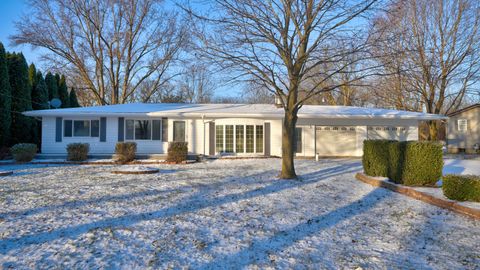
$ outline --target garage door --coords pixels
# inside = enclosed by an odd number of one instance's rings
[[[411,131],[410,131],[409,127],[398,126],[368,126],[367,131],[367,135],[368,139],[377,139],[398,140],[403,141],[407,140],[409,135]]]
[[[357,151],[357,128],[353,126],[316,126],[316,152],[321,156],[355,156]]]

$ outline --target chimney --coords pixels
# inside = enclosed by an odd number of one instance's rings
[[[275,94],[275,105],[277,108],[281,108],[283,107],[281,97],[277,94]]]

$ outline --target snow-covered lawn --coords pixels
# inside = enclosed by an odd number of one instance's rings
[[[445,159],[444,161],[444,165],[443,174],[469,174],[480,175],[480,160],[476,159]]]
[[[18,169],[14,175],[0,178],[0,268],[163,268],[225,269],[232,268],[309,268],[420,269],[473,269],[480,265],[480,222],[383,189],[364,184],[354,179],[354,173],[361,170],[360,160],[297,160],[297,169],[301,177],[300,181],[277,180],[276,176],[281,162],[277,159],[253,159],[249,160],[223,160],[187,165],[151,165],[160,169],[160,174],[144,175],[115,175],[110,173],[116,166],[48,166],[43,165],[1,166],[1,170]]]

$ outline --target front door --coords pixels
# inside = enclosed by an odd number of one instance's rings
[[[173,140],[176,142],[185,142],[185,121],[174,121],[173,124]]]

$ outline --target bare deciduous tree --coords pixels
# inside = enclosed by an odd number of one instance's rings
[[[465,97],[477,83],[480,66],[480,38],[479,34],[480,6],[477,1],[469,0],[440,0],[436,1],[424,0],[401,0],[394,3],[385,15],[378,18],[375,23],[376,33],[381,33],[379,47],[379,51],[386,51],[390,52],[384,55],[383,60],[387,68],[395,70],[395,76],[391,76],[395,91],[402,94],[395,96],[411,98],[412,93],[416,99],[421,101],[427,112],[436,114],[447,113],[458,108]],[[437,140],[437,122],[432,120],[429,124],[429,139]],[[405,104],[404,100],[398,100],[399,104]]]
[[[152,96],[173,75],[168,72],[186,41],[186,28],[175,12],[163,10],[161,0],[136,0],[128,1],[114,0],[110,1],[96,0],[32,0],[28,3],[32,12],[16,23],[18,32],[10,38],[17,44],[30,44],[34,47],[45,48],[52,53],[44,56],[49,60],[74,71],[83,85],[91,91],[97,104],[114,104],[127,102],[139,88],[148,86],[146,97]]]
[[[216,84],[212,78],[211,73],[204,64],[194,64],[186,67],[183,73],[179,78],[178,85],[180,95],[184,97],[185,102],[192,103],[207,103],[211,102],[214,91],[216,87]]]
[[[330,83],[333,76],[349,72],[347,68],[361,60],[348,61],[350,55],[366,49],[363,43],[345,48],[337,46],[351,40],[360,39],[364,29],[360,17],[373,8],[377,0],[360,0],[356,1],[342,0],[328,1],[300,0],[217,0],[211,16],[205,16],[189,11],[197,18],[206,23],[208,31],[201,37],[201,47],[205,57],[215,61],[224,68],[237,70],[237,77],[248,77],[269,89],[280,98],[284,109],[282,136],[282,165],[281,178],[296,178],[294,166],[294,134],[298,111],[306,101],[320,93],[327,92],[347,84],[353,85],[362,76],[355,76],[354,81]],[[336,62],[345,62],[342,66],[330,65],[331,69],[318,69],[322,64]],[[318,83],[308,85],[304,83],[315,77]],[[304,92],[303,96],[299,96],[300,89]]]

